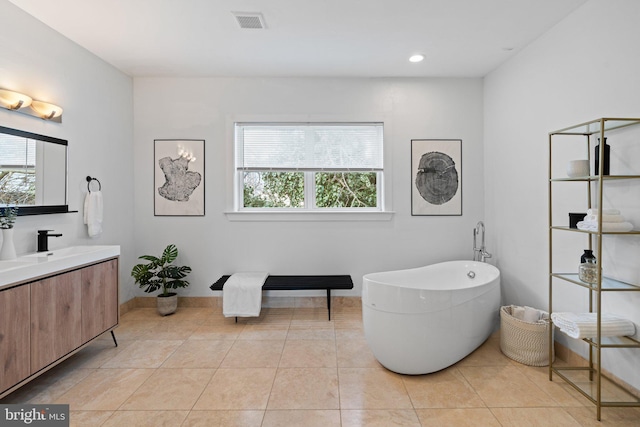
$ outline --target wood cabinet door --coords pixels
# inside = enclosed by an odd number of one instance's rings
[[[77,270],[55,276],[31,283],[31,372],[34,373],[78,347],[82,344],[81,337],[81,271]]]
[[[114,259],[82,269],[82,341],[85,342],[90,340],[118,324],[118,260]]]
[[[29,325],[30,319],[30,298],[29,285],[22,285],[13,288],[0,291],[0,392],[6,390],[26,378],[30,375],[30,342],[29,337],[30,329]]]

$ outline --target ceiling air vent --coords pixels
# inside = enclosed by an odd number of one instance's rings
[[[238,23],[241,29],[265,29],[266,27],[262,14],[257,13],[232,12]]]

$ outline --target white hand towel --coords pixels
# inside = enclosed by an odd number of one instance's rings
[[[633,230],[633,224],[626,222],[603,222],[603,232],[627,232]],[[593,221],[581,221],[576,224],[578,229],[588,231],[598,231],[598,223]]]
[[[520,306],[512,306],[512,316],[519,320],[523,320],[524,321],[525,312],[525,308]]]
[[[233,274],[223,285],[223,315],[226,317],[256,317],[260,315],[262,294],[262,287],[268,276],[267,272],[246,272]]]
[[[88,234],[91,238],[102,233],[103,207],[103,197],[101,191],[92,191],[87,193],[84,204],[84,224],[86,224],[88,228]]]
[[[579,339],[596,337],[597,333],[597,313],[582,313],[561,312],[557,313],[552,313],[551,317],[554,324],[559,327],[561,331],[573,338]],[[617,315],[602,313],[601,318],[601,336],[630,336],[635,334],[635,324]]]
[[[596,208],[592,208],[587,210],[587,215],[598,215],[600,212],[604,215],[618,215],[622,212],[616,209],[604,209],[600,210]]]
[[[602,217],[602,221],[605,222],[624,222],[625,218],[621,215],[617,214],[618,215],[613,215],[603,214]],[[583,219],[583,221],[590,221],[597,222],[599,219],[599,215],[586,215]]]

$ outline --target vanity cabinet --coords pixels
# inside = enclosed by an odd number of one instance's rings
[[[80,346],[82,342],[81,329],[81,271],[77,270],[30,283],[31,297],[31,373],[35,373]]]
[[[118,325],[119,317],[118,294],[118,258],[113,258],[54,274],[31,281],[0,289],[0,363],[2,367],[2,376],[0,380],[0,398],[54,366],[79,350],[103,333],[111,330]]]
[[[82,295],[81,308],[82,329],[81,334],[82,338],[82,342],[86,342],[108,330],[118,323],[118,264],[117,260],[110,260],[81,270]]]
[[[637,140],[640,136],[640,118],[602,118],[549,133],[549,313],[553,314],[554,289],[558,294],[562,286],[577,286],[585,289],[588,294],[584,300],[588,305],[588,311],[596,314],[596,336],[583,339],[589,350],[587,366],[571,366],[551,362],[549,368],[549,380],[555,374],[575,388],[596,406],[597,419],[601,420],[601,407],[621,407],[640,406],[640,398],[603,372],[602,360],[604,353],[624,349],[640,349],[640,340],[626,336],[603,336],[601,319],[604,297],[616,293],[640,293],[640,284],[634,279],[638,274],[629,274],[630,280],[621,280],[607,275],[606,263],[612,259],[606,256],[612,242],[618,242],[625,245],[637,245],[640,241],[640,224],[634,224],[635,228],[629,231],[613,228],[603,229],[602,220],[596,230],[583,230],[560,224],[561,218],[568,222],[568,211],[560,212],[557,205],[568,203],[563,200],[554,200],[554,189],[558,186],[570,186],[562,195],[576,197],[586,209],[614,207],[625,202],[625,196],[621,196],[621,185],[629,184],[629,188],[640,188],[640,167],[631,154],[625,154],[625,149],[630,153],[637,153]],[[569,144],[571,148],[586,149],[587,162],[591,165],[595,156],[591,155],[597,144],[613,134],[617,141],[627,141],[628,147],[621,143],[617,148],[611,137],[608,142],[612,151],[620,148],[619,157],[623,158],[619,170],[611,170],[617,174],[607,175],[603,174],[604,161],[598,165],[600,173],[569,177],[561,173],[556,155],[563,150],[558,145]],[[582,282],[578,273],[578,258],[583,249],[593,250],[598,258],[596,279],[591,283]],[[559,266],[568,266],[567,260],[562,261],[566,247],[574,245],[575,267],[563,268]],[[554,343],[553,328],[549,328],[550,360]],[[617,391],[613,398],[603,396],[605,389]],[[604,145],[600,144],[598,153],[601,160],[605,156]],[[557,241],[560,237],[567,238],[561,251]],[[575,241],[584,242],[578,246]],[[634,265],[631,259],[627,265]]]
[[[0,380],[0,390],[5,390],[30,375],[30,331],[29,327],[30,317],[30,297],[29,286],[19,286],[0,291],[0,358],[2,365]]]

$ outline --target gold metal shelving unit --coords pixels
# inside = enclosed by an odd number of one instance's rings
[[[632,126],[640,125],[640,118],[602,118],[555,131],[549,133],[549,218],[549,313],[552,314],[554,282],[576,285],[587,289],[589,293],[589,311],[597,313],[597,337],[583,339],[589,346],[589,355],[588,366],[558,366],[552,361],[549,366],[549,380],[555,374],[567,382],[594,404],[596,405],[597,419],[601,421],[601,407],[640,407],[640,398],[616,383],[602,372],[602,349],[640,348],[640,341],[629,337],[601,337],[601,320],[602,294],[609,292],[640,292],[640,284],[628,283],[611,278],[602,275],[602,268],[598,268],[597,282],[593,284],[582,282],[576,272],[555,272],[553,264],[553,233],[582,233],[587,236],[589,249],[595,249],[600,258],[602,253],[602,237],[606,235],[636,236],[640,235],[640,230],[636,229],[628,232],[602,232],[602,214],[599,219],[598,231],[588,231],[553,225],[553,202],[552,193],[554,183],[571,182],[584,182],[587,188],[587,207],[603,207],[604,183],[608,181],[640,179],[640,175],[603,175],[604,151],[604,144],[600,144],[599,163],[599,174],[584,177],[562,178],[552,176],[552,164],[554,137],[562,135],[574,136],[586,142],[588,161],[592,163],[591,155],[592,137],[599,137],[602,142],[607,133],[614,130]],[[549,360],[553,360],[552,354],[553,344],[553,328],[549,328],[550,351]],[[606,390],[608,395],[605,401],[602,392]]]

